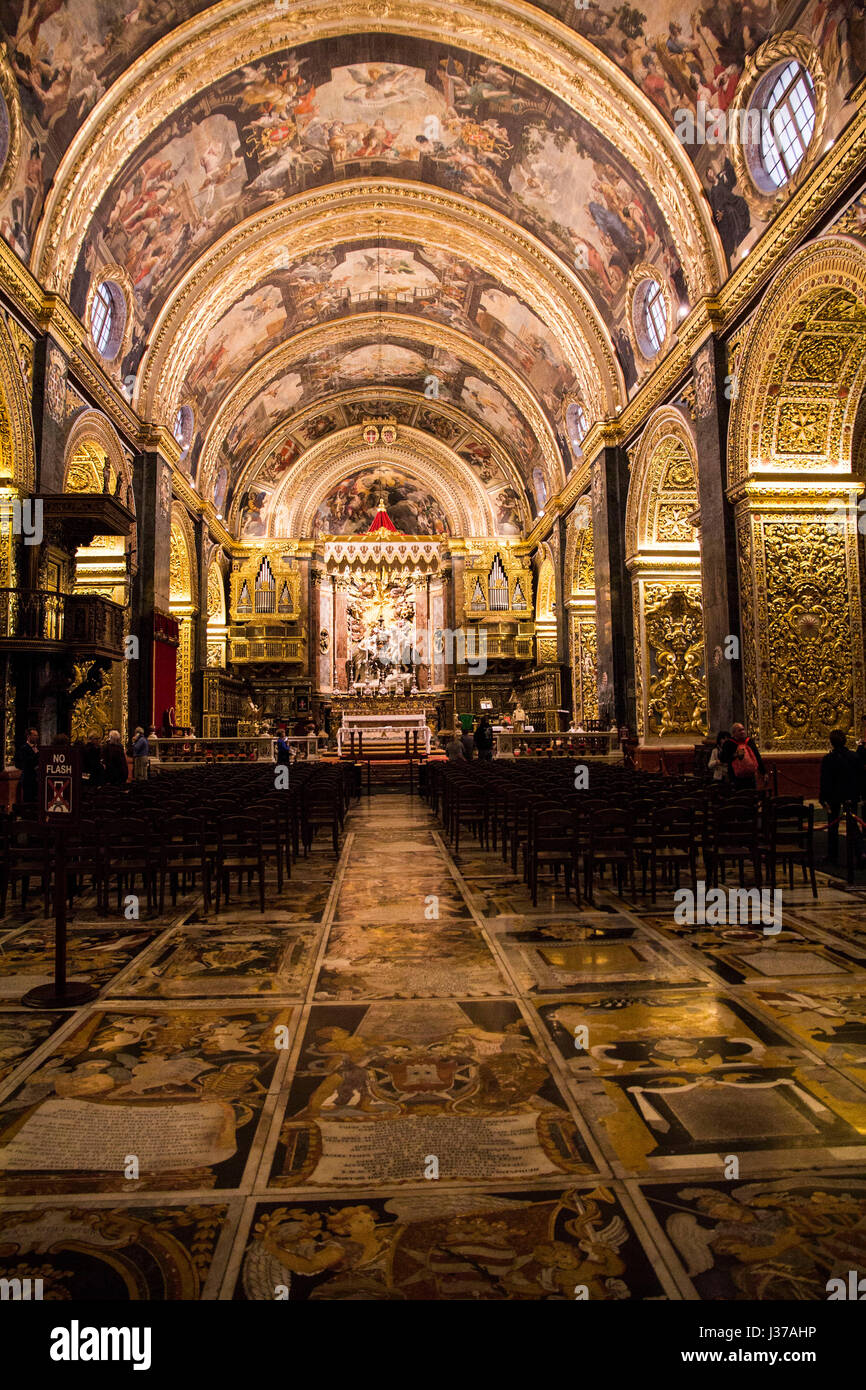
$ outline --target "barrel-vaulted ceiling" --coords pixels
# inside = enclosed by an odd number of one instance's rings
[[[281,0],[226,0],[210,7],[189,0],[0,0],[9,63],[19,84],[28,156],[10,193],[14,245],[44,284],[64,295],[83,318],[95,283],[113,275],[131,298],[132,325],[115,371],[143,417],[168,424],[185,404],[195,421],[184,464],[201,493],[240,530],[265,497],[286,494],[286,479],[328,432],[354,428],[366,414],[394,414],[413,436],[451,448],[486,490],[493,526],[515,534],[560,489],[573,462],[565,409],[578,400],[587,420],[614,413],[637,378],[625,315],[630,276],[649,265],[667,282],[675,315],[723,282],[735,244],[719,187],[721,173],[705,150],[687,149],[672,131],[675,109],[709,95],[728,106],[749,53],[772,32],[780,8],[769,0],[727,0],[695,9],[665,0],[526,3],[512,0],[310,0],[302,8]],[[749,232],[748,210],[736,230]]]

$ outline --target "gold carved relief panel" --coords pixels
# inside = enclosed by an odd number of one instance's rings
[[[740,527],[741,544],[749,547],[745,558],[741,552],[742,575],[750,602],[744,636],[747,653],[757,635],[757,658],[746,666],[749,713],[766,746],[796,749],[825,749],[829,731],[835,727],[851,732],[863,703],[863,649],[857,577],[856,536],[822,514],[793,514],[754,515]]]
[[[646,689],[645,727],[647,735],[653,737],[684,736],[703,736],[707,731],[707,710],[705,676],[705,655],[700,584],[677,581],[643,583],[643,649]]]

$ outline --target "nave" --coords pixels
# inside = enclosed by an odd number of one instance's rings
[[[46,919],[12,906],[0,944],[2,1029],[0,1275],[41,1278],[62,1299],[403,1300],[824,1299],[828,1277],[863,1265],[866,1147],[862,1133],[864,936],[862,891],[821,877],[817,903],[806,884],[785,890],[783,930],[676,926],[671,890],[660,887],[656,902],[601,886],[580,911],[550,874],[541,877],[536,908],[521,874],[464,831],[455,855],[440,818],[417,796],[383,793],[351,802],[337,859],[327,833],[318,834],[279,890],[270,867],[264,913],[255,886],[207,917],[196,889],[119,926],[82,897],[70,930],[70,973],[99,987],[98,999],[78,1010],[45,1014],[20,1009],[20,994],[50,973],[52,935]],[[124,1175],[137,1143],[141,1177]],[[87,1125],[87,1105],[96,1100],[101,1124]]]

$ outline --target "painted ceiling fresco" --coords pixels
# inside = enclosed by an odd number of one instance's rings
[[[147,138],[107,192],[83,249],[73,290],[73,308],[82,311],[91,275],[107,262],[122,264],[135,286],[137,328],[130,361],[177,280],[226,231],[254,213],[291,195],[335,180],[380,172],[454,190],[507,215],[570,263],[586,263],[581,273],[603,316],[612,325],[621,310],[628,273],[639,260],[661,261],[670,239],[653,196],[623,158],[592,126],[534,83],[483,58],[407,38],[375,35],[352,38],[358,61],[336,66],[333,43],[311,43],[238,69],[189,100]]]
[[[370,395],[364,414],[382,414],[388,386],[397,386],[418,395],[418,424],[454,448],[461,435],[451,440],[442,439],[447,428],[427,403],[431,379],[437,383],[438,400],[455,408],[466,420],[460,434],[469,435],[473,420],[483,427],[512,459],[518,461],[524,478],[530,479],[534,469],[541,475],[545,497],[551,492],[536,439],[526,419],[500,389],[483,374],[442,350],[399,340],[377,343],[363,342],[354,347],[352,341],[318,350],[288,367],[279,367],[235,418],[219,446],[214,465],[202,473],[198,481],[202,495],[218,497],[222,489],[221,478],[224,472],[227,492],[221,511],[233,500],[229,490],[241,467],[286,416],[320,400],[321,408],[299,436],[284,444],[288,452],[269,464],[272,470],[288,468],[305,447],[345,424],[354,423],[348,414],[328,407],[329,394],[368,384]],[[510,531],[517,513],[515,501],[503,496],[497,505]],[[533,516],[543,504],[537,479],[524,490]],[[500,492],[505,482],[498,478],[489,485]]]
[[[204,336],[185,380],[185,398],[196,412],[197,436],[190,458],[193,465],[216,408],[242,376],[259,358],[298,331],[326,319],[344,317],[382,305],[391,313],[401,311],[447,324],[497,351],[533,389],[556,431],[562,398],[577,387],[577,379],[552,332],[524,302],[478,268],[452,255],[385,239],[379,244],[363,241],[325,251],[275,271],[241,295]],[[341,365],[341,376],[351,376],[365,359],[371,365],[371,382],[392,365],[399,375],[413,359],[393,355],[383,348]]]
[[[174,113],[145,138],[107,186],[85,236],[71,288],[72,310],[83,316],[89,290],[105,267],[120,265],[134,290],[132,337],[118,376],[129,399],[156,320],[187,271],[204,266],[217,239],[256,213],[280,208],[292,195],[348,180],[385,178],[447,190],[529,232],[581,280],[610,336],[628,391],[640,374],[624,322],[629,275],[648,262],[667,279],[675,307],[688,308],[685,277],[654,191],[598,129],[541,85],[481,54],[403,34],[349,34],[297,46],[242,65],[221,78],[179,81]],[[555,488],[530,424],[500,387],[466,361],[391,331],[387,343],[347,340],[345,320],[378,307],[445,325],[493,352],[526,383],[558,436],[564,468],[572,464],[560,417],[576,386],[575,368],[537,311],[480,266],[395,234],[377,246],[368,239],[341,243],[303,258],[287,255],[239,296],[205,333],[190,363],[182,394],[194,410],[195,433],[183,465],[219,510],[237,509],[237,478],[279,422],[307,411],[304,430],[325,429],[329,395],[354,389],[406,388],[422,399],[431,374],[443,400],[505,448],[523,481],[520,503],[536,514]],[[539,0],[538,8],[571,27],[618,67],[675,131],[684,109],[728,110],[749,55],[775,31],[795,28],[815,43],[826,75],[829,105],[826,136],[832,139],[852,114],[848,96],[866,69],[866,12],[860,0],[724,0],[704,5],[678,0]],[[15,175],[0,202],[0,233],[24,261],[29,260],[48,188],[81,124],[136,59],[186,21],[205,23],[197,0],[0,0],[0,24],[22,104],[23,150]],[[751,245],[766,225],[745,195],[723,145],[688,146],[729,264]],[[271,375],[257,367],[263,357],[304,329],[334,323],[334,344],[288,360]],[[315,440],[289,432],[281,448],[302,450]],[[501,509],[513,525],[519,510],[508,500]],[[237,412],[222,413],[231,392],[237,392]],[[439,415],[439,429],[456,427]]]
[[[373,397],[343,401],[324,410],[311,409],[275,441],[250,476],[246,476],[239,490],[237,520],[241,533],[246,537],[267,532],[273,497],[306,449],[337,431],[360,426],[367,417],[392,417],[399,423],[426,432],[453,449],[460,459],[471,467],[488,493],[498,535],[520,536],[524,518],[535,514],[539,500],[526,485],[521,485],[508,468],[507,453],[472,427],[470,419],[453,413],[446,414],[434,403],[405,396],[393,397],[386,392]],[[210,495],[217,511],[228,513],[233,504],[228,463],[221,463],[214,478]]]

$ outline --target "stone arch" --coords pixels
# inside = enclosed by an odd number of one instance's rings
[[[30,406],[14,341],[4,321],[0,316],[0,486],[13,489],[19,495],[32,494],[36,489],[35,451]]]
[[[134,515],[136,511],[132,471],[126,452],[111,422],[98,410],[84,408],[73,417],[66,433],[63,456],[63,492],[103,492],[105,486],[104,465],[107,461],[109,472],[108,489],[113,493],[119,476],[121,480],[119,499]]]
[[[638,734],[644,740],[687,740],[707,733],[706,658],[703,619],[700,544],[696,523],[698,506],[696,441],[682,411],[665,405],[652,413],[635,451],[626,509],[626,563],[632,575],[636,709]]]
[[[353,472],[379,465],[403,470],[422,482],[443,507],[451,525],[452,534],[468,536],[491,536],[496,533],[491,500],[475,472],[449,447],[410,427],[401,427],[396,445],[371,447],[358,443],[358,430],[352,429],[339,431],[309,448],[293,467],[274,495],[269,518],[268,534],[274,537],[278,520],[282,515],[285,528],[278,533],[288,536],[310,536],[318,504],[331,487]],[[240,497],[235,497],[229,517],[230,526],[237,525]]]
[[[728,496],[735,506],[747,723],[766,748],[795,751],[825,748],[828,728],[853,729],[865,695],[862,596],[864,565],[863,537],[859,529],[864,488],[858,426],[866,388],[866,247],[849,237],[825,236],[803,247],[769,287],[742,348],[736,374],[740,387],[732,408],[728,450]]]

